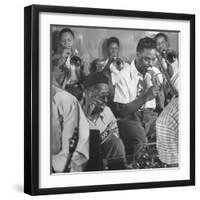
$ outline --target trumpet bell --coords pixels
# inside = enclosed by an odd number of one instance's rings
[[[82,64],[81,58],[77,56],[72,56],[70,59],[70,64],[73,65],[77,66],[81,66]]]

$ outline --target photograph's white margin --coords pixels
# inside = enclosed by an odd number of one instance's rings
[[[190,168],[189,166],[190,154],[190,61],[189,57],[190,53],[190,26],[189,21],[155,19],[133,18],[121,17],[101,16],[70,14],[44,13],[40,13],[39,18],[39,48],[40,92],[40,108],[39,147],[39,188],[45,188],[81,186],[132,183],[165,181],[180,180],[188,180]],[[83,26],[111,27],[143,29],[174,30],[180,31],[179,36],[179,55],[180,77],[180,100],[179,98],[180,106],[179,124],[180,146],[180,167],[172,169],[138,170],[107,172],[88,172],[69,174],[50,175],[50,170],[50,24],[72,25]]]

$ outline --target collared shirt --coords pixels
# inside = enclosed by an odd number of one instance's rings
[[[114,102],[124,104],[129,103],[134,100],[135,100],[138,95],[140,95],[144,87],[143,79],[143,75],[139,72],[138,71],[135,66],[134,61],[129,66],[120,71],[119,78],[117,83],[115,86]]]
[[[170,164],[177,164],[178,162],[178,141],[179,129],[179,112],[178,114],[179,109],[178,102],[178,98],[173,98],[171,101],[165,108],[161,113],[156,122],[157,143],[157,149],[159,157],[159,158],[163,163]]]
[[[54,171],[59,172],[63,172],[67,159],[69,152],[69,142],[73,135],[75,128],[78,127],[79,133],[78,143],[72,158],[71,163],[73,166],[71,171],[82,171],[82,167],[86,162],[89,158],[89,125],[87,120],[77,99],[73,96],[67,92],[53,84],[52,89],[52,132],[51,130],[52,137],[51,144],[52,164]]]
[[[151,80],[148,82],[148,86],[146,83],[145,86],[147,88],[144,88],[147,92],[148,88],[149,88],[153,86],[155,84],[152,81],[153,76],[151,73],[152,71],[156,79],[159,83],[157,84],[162,85],[163,83],[163,77],[159,69],[154,66],[150,67],[152,68],[149,68],[144,77],[144,82],[148,81],[146,80]],[[156,107],[156,100],[155,98],[147,102],[145,102],[145,105],[144,103],[143,108],[150,108],[155,109]]]
[[[144,92],[145,92],[147,88],[145,88],[145,80],[149,75],[149,73],[145,73],[147,74],[143,77],[143,76],[137,69],[135,65],[135,60],[133,60],[130,66],[127,67],[122,70],[119,75],[118,81],[115,88],[114,102],[118,103],[125,104],[129,103],[134,100]],[[145,103],[142,108],[150,108],[155,109],[156,105],[156,102],[155,97],[154,99]],[[156,74],[157,74],[160,81],[162,84],[162,76],[160,72],[157,68],[153,66],[151,69]],[[152,83],[151,83],[152,85],[154,84]]]

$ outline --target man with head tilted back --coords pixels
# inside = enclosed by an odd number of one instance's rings
[[[125,159],[125,152],[124,145],[119,135],[117,120],[111,110],[107,105],[108,95],[109,97],[108,79],[103,73],[99,72],[98,73],[92,74],[87,76],[84,82],[85,104],[83,107],[83,109],[87,117],[89,124],[91,130],[98,130],[100,133],[101,142],[100,140],[100,149],[101,153],[100,157],[105,160],[105,159],[110,160],[115,160],[117,169],[125,167],[126,162]]]

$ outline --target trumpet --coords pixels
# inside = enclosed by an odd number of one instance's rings
[[[161,52],[161,56],[166,59],[167,63],[171,64],[174,63],[177,58],[177,55],[175,51],[171,49],[167,49],[169,50],[164,50]]]
[[[160,65],[160,70],[163,75],[165,78],[170,88],[170,89],[172,96],[178,96],[178,92],[172,83],[168,73],[163,65],[163,63],[162,62],[159,54],[156,54],[157,59]]]
[[[77,67],[78,66],[82,66],[82,61],[80,57],[75,55],[72,55],[70,58],[70,63],[71,65],[75,65]]]
[[[112,62],[116,67],[119,71],[120,70],[122,69],[123,62],[124,63],[122,59],[118,57],[117,57],[115,58],[114,58]]]
[[[117,123],[118,119],[115,120],[111,121],[104,130],[101,134],[100,136],[101,138],[101,144],[104,143],[104,142],[109,135],[114,133],[118,132],[118,127],[114,125]]]

